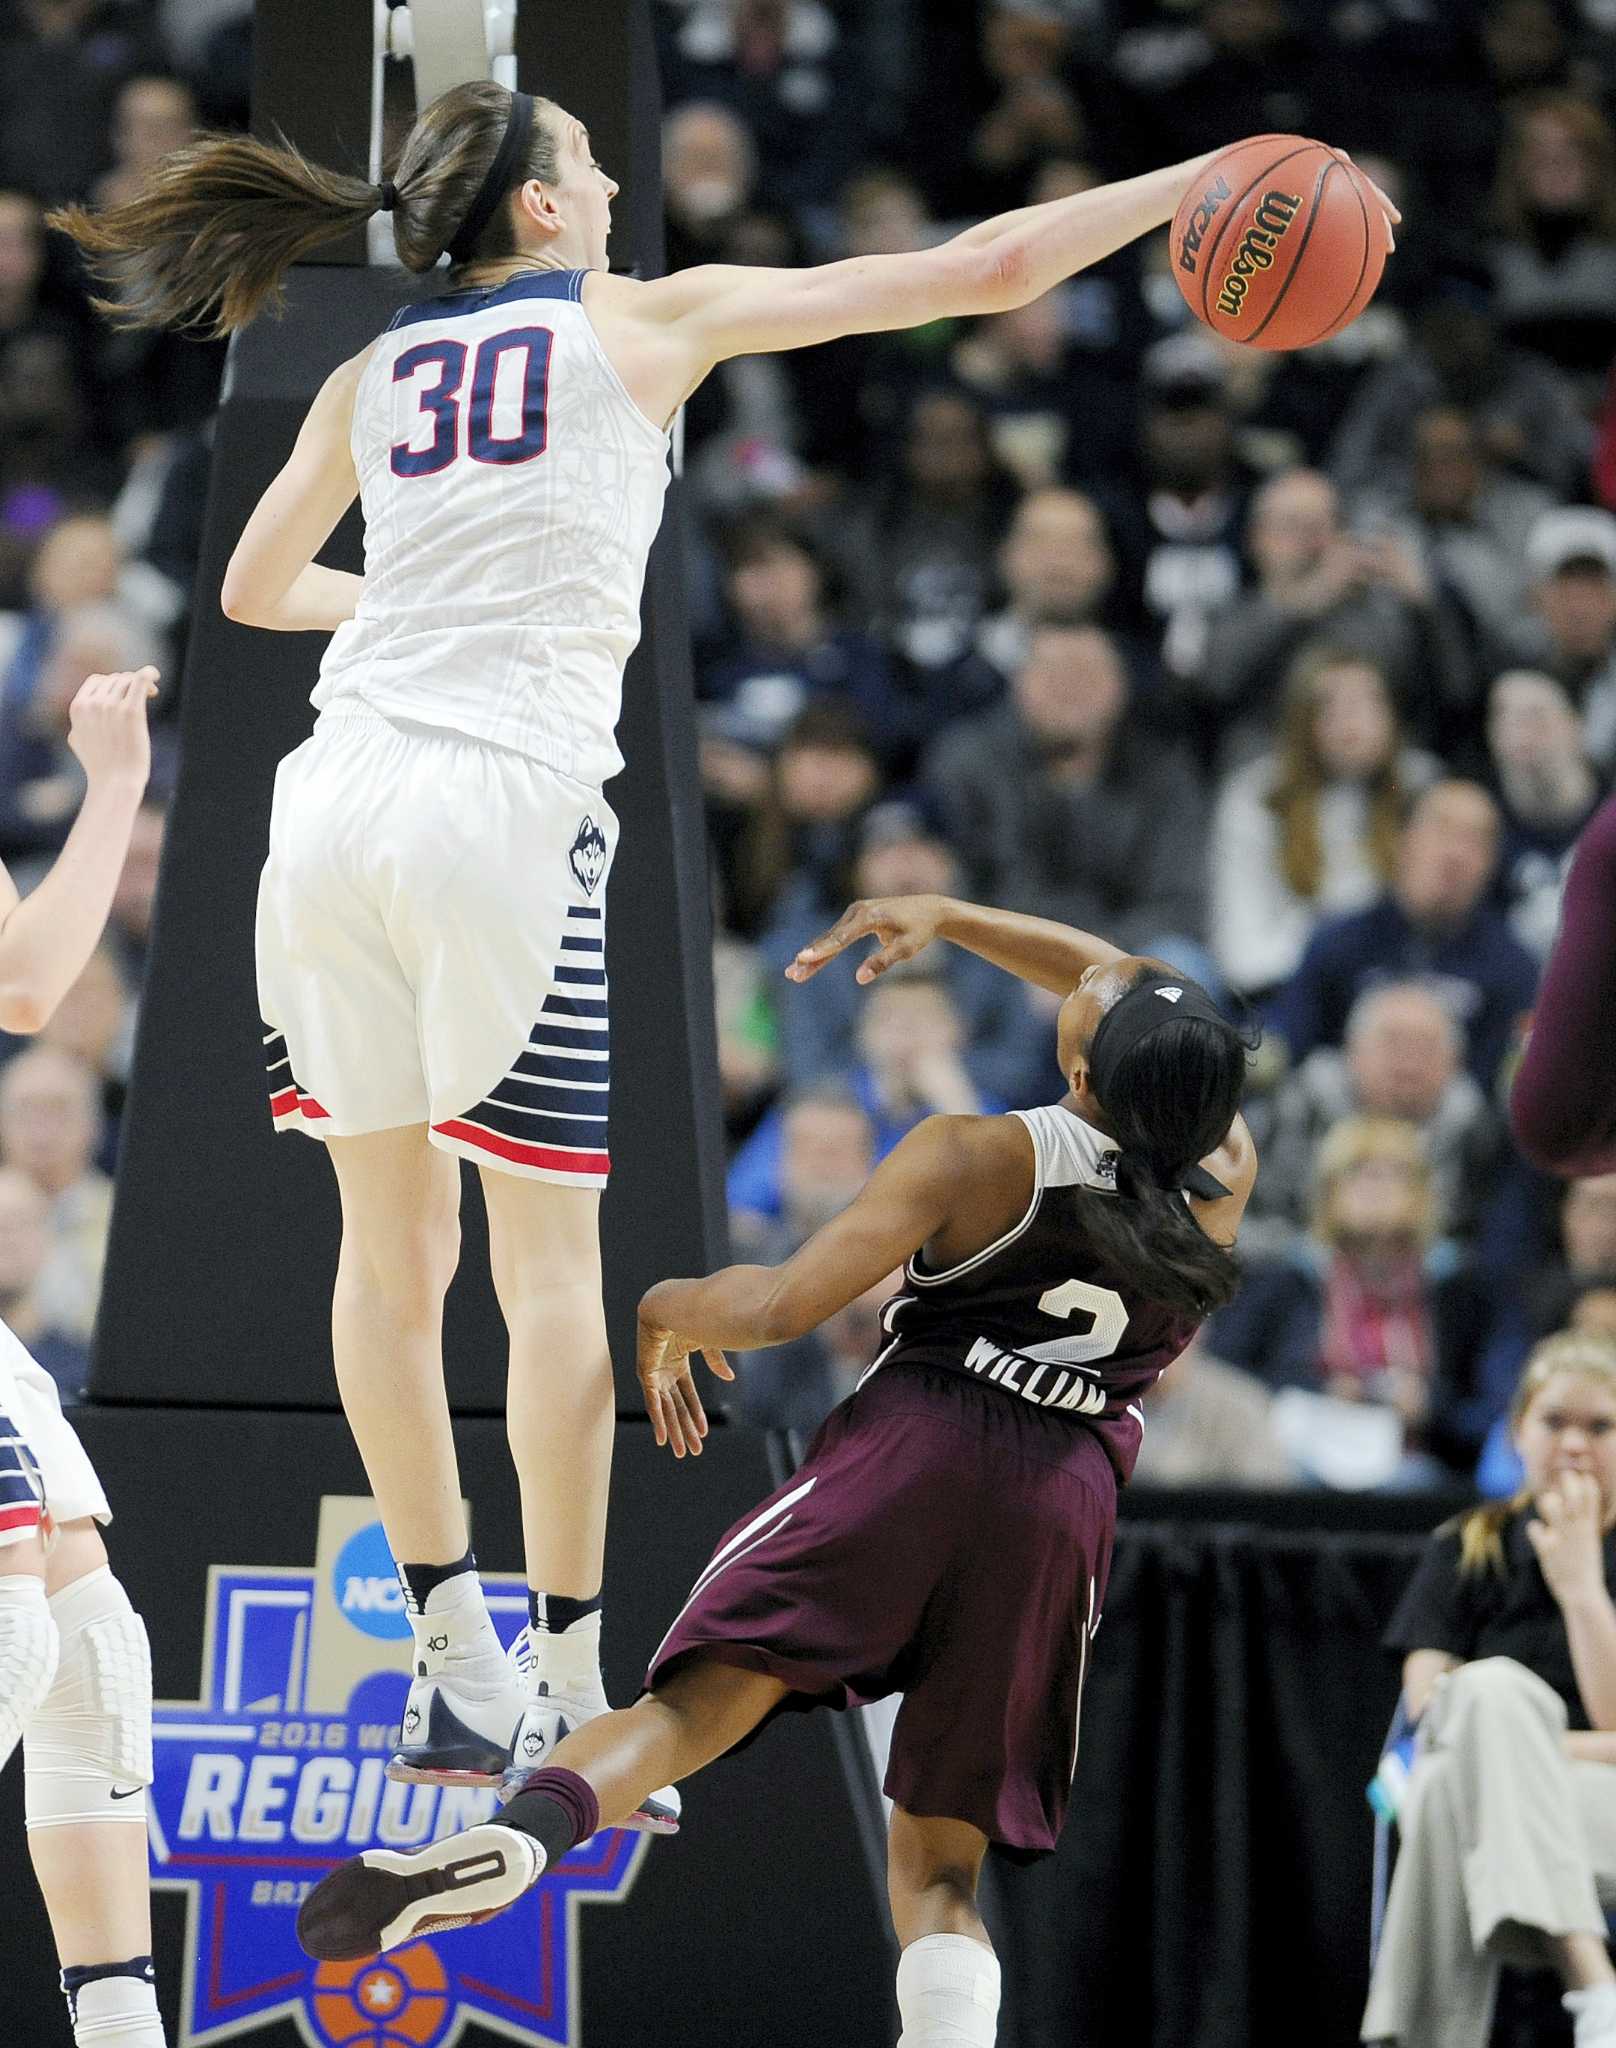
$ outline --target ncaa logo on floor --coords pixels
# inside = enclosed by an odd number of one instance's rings
[[[452,2048],[471,2024],[532,2048],[576,2048],[580,2040],[578,1914],[588,1900],[621,1901],[631,1889],[649,1838],[610,1829],[571,1853],[504,1917],[359,1963],[314,1965],[295,1942],[296,1909],[314,1882],[368,1846],[415,1847],[491,1817],[492,1791],[391,1784],[384,1776],[408,1685],[410,1629],[373,1502],[330,1496],[321,1501],[313,1566],[210,1566],[199,1698],[154,1708],[155,1781],[151,1796],[152,1883],[188,1898],[183,1996],[176,2048],[195,2048],[288,2021],[311,2048]],[[483,1575],[491,1615],[507,1643],[526,1617],[525,1585],[520,1575]]]

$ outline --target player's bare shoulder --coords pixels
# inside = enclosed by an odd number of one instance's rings
[[[665,428],[710,367],[693,344],[691,334],[669,315],[677,295],[675,278],[647,282],[602,271],[591,271],[584,280],[581,301],[603,349],[630,396],[653,423]]]
[[[935,1115],[919,1128],[929,1139],[928,1171],[952,1194],[947,1221],[928,1246],[928,1256],[945,1265],[971,1256],[1003,1235],[1026,1211],[1036,1183],[1037,1161],[1034,1140],[1025,1122],[1018,1115]]]

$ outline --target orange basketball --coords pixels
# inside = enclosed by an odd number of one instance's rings
[[[1220,153],[1204,170],[1180,204],[1170,232],[1172,271],[1192,312],[1221,336],[1262,349],[1285,350],[1306,347],[1343,329],[1365,308],[1379,284],[1387,252],[1386,218],[1372,188],[1357,168],[1325,145],[1299,136],[1278,134],[1249,138]]]

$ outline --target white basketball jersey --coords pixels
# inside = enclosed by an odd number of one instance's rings
[[[351,438],[366,525],[364,590],[355,616],[330,641],[312,700],[319,708],[355,698],[377,711],[515,749],[582,783],[597,787],[622,766],[615,739],[624,666],[639,636],[641,595],[648,552],[660,521],[668,474],[668,439],[634,403],[611,364],[580,301],[585,271],[525,273],[496,288],[450,294],[403,309],[380,339],[357,387]]]

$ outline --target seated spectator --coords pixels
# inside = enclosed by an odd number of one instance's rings
[[[1406,487],[1372,487],[1359,495],[1352,508],[1354,529],[1369,535],[1386,535],[1406,546],[1426,585],[1456,606],[1471,646],[1495,646],[1514,629],[1526,594],[1525,551],[1530,528],[1554,502],[1545,487],[1509,473],[1491,459],[1467,410],[1441,404],[1422,411],[1414,422],[1412,471]],[[1452,708],[1468,711],[1468,701]]]
[[[1023,665],[1033,629],[1040,623],[1078,624],[1103,623],[1106,604],[1115,583],[1116,565],[1103,514],[1093,500],[1078,491],[1052,486],[1029,491],[1019,504],[999,552],[999,568],[1009,603],[983,621],[977,637],[978,650],[1002,675],[1009,676]]]
[[[1089,407],[1078,379],[1065,321],[1065,290],[1060,287],[1021,307],[967,325],[950,358],[953,376],[986,408],[995,452],[1024,488],[1032,491],[1054,484],[1075,466],[1075,453],[1085,437]]]
[[[993,559],[1017,500],[1016,484],[993,451],[984,411],[969,395],[946,387],[923,391],[911,408],[896,460],[863,509],[848,520],[840,542],[846,572],[864,618],[886,637],[900,656],[921,671],[951,670],[969,655],[988,604]]]
[[[755,148],[747,126],[727,107],[709,102],[691,102],[671,108],[662,127],[662,169],[670,271],[720,260],[730,225],[743,214],[752,198],[756,182]]]
[[[1395,1119],[1415,1128],[1432,1175],[1438,1236],[1446,1238],[1473,1236],[1500,1166],[1503,1136],[1498,1117],[1462,1061],[1462,1041],[1455,1020],[1433,993],[1420,983],[1389,983],[1367,989],[1348,1015],[1343,1048],[1319,1047],[1265,1101],[1255,1101],[1248,1112],[1263,1164],[1242,1228],[1242,1243],[1255,1251],[1282,1252],[1307,1225],[1318,1149],[1331,1130],[1352,1115]]]
[[[831,1410],[854,1391],[886,1340],[880,1322],[880,1309],[903,1286],[902,1272],[892,1273],[804,1336],[766,1350],[743,1352],[735,1357],[736,1389],[743,1414],[761,1426],[811,1436]]]
[[[1558,1246],[1512,1291],[1501,1339],[1514,1345],[1513,1353],[1499,1356],[1496,1372],[1504,1388],[1512,1388],[1532,1344],[1573,1322],[1578,1302],[1590,1294],[1601,1294],[1616,1286],[1616,1174],[1581,1177],[1566,1184],[1558,1208]]]
[[[48,1204],[52,1247],[37,1281],[36,1300],[45,1321],[82,1341],[90,1336],[100,1291],[112,1199],[112,1180],[94,1164],[100,1136],[100,1114],[95,1074],[80,1058],[51,1046],[32,1045],[0,1069],[0,1166],[20,1170],[39,1190]]]
[[[790,1256],[813,1232],[843,1209],[862,1188],[876,1162],[876,1134],[870,1116],[850,1088],[826,1081],[789,1097],[771,1112],[769,1136],[750,1156],[744,1146],[732,1164],[728,1189],[732,1231],[749,1256],[771,1260]]]
[[[1516,635],[1515,650],[1522,664],[1541,668],[1566,688],[1584,721],[1584,740],[1591,760],[1607,776],[1616,766],[1616,515],[1595,508],[1575,507],[1546,512],[1533,527],[1526,546],[1532,611]]]
[[[1271,1387],[1297,1390],[1354,1408],[1378,1409],[1397,1422],[1365,1458],[1360,1484],[1403,1486],[1432,1482],[1446,1465],[1468,1472],[1488,1422],[1476,1398],[1476,1375],[1490,1325],[1491,1305],[1484,1285],[1438,1239],[1434,1179],[1413,1126],[1382,1117],[1350,1116],[1334,1127],[1319,1151],[1310,1240],[1282,1259],[1251,1261],[1237,1299],[1209,1320],[1206,1342],[1217,1355],[1259,1374]],[[1331,1434],[1352,1428],[1353,1418],[1313,1404],[1290,1403],[1275,1417],[1288,1450],[1310,1476],[1334,1480]]]
[[[1526,1478],[1517,1496],[1473,1509],[1436,1530],[1385,1634],[1384,1645],[1402,1658],[1403,1709],[1421,1732],[1397,1815],[1401,1839],[1360,2034],[1366,2042],[1488,2041],[1501,1963],[1553,1968],[1568,1988],[1563,1999],[1581,2048],[1603,2048],[1616,2034],[1616,1978],[1608,1951],[1604,1900],[1616,1882],[1616,1831],[1607,1661],[1587,1644],[1608,1632],[1611,1584],[1616,1578],[1616,1351],[1598,1339],[1567,1334],[1544,1343],[1520,1384],[1511,1416]]]
[[[1288,1485],[1293,1477],[1290,1463],[1272,1428],[1270,1391],[1253,1375],[1211,1354],[1199,1334],[1142,1396],[1146,1422],[1132,1484],[1148,1486],[1263,1488]]]
[[[1585,750],[1581,724],[1566,690],[1551,677],[1525,669],[1501,674],[1490,692],[1487,737],[1493,789],[1504,825],[1495,892],[1516,936],[1541,964],[1547,957],[1557,926],[1563,866],[1579,833],[1601,800],[1605,788]]]
[[[1047,1099],[1058,1078],[1047,1057],[1044,1032],[1034,1020],[1026,986],[960,947],[943,948],[935,969],[965,1026],[964,1067],[984,1095],[1016,1107]],[[854,959],[836,961],[804,985],[792,988],[778,1007],[781,1057],[788,1084],[797,1088],[827,1076],[844,1075],[854,1066],[865,993],[853,981]],[[889,801],[872,809],[863,825],[851,894],[867,899],[918,894],[957,895],[961,881],[954,853],[913,806]],[[824,931],[824,919],[795,917],[776,920],[761,947],[773,977],[779,978],[799,949]]]
[[[943,733],[923,762],[922,781],[933,794],[977,897],[1111,935],[1133,951],[1175,958],[1200,978],[1203,966],[1190,966],[1184,943],[1197,948],[1204,932],[1205,823],[1203,798],[1192,766],[1178,750],[1136,730],[1127,718],[1128,678],[1113,638],[1095,627],[1038,626],[1005,705]]]
[[[1306,643],[1323,638],[1376,664],[1403,702],[1417,707],[1428,724],[1436,723],[1435,707],[1468,689],[1464,650],[1435,609],[1432,587],[1410,548],[1389,533],[1367,540],[1344,531],[1335,487],[1317,471],[1293,470],[1271,479],[1252,498],[1246,538],[1259,578],[1257,588],[1223,605],[1210,625],[1204,662],[1186,686],[1215,730],[1215,753],[1227,765],[1247,759],[1267,740],[1288,668]]]
[[[848,1077],[853,1098],[873,1125],[875,1164],[927,1115],[992,1113],[1005,1105],[978,1090],[965,1064],[966,1035],[963,1021],[942,980],[924,970],[890,971],[864,995],[860,1005],[856,1063]],[[730,1209],[772,1218],[781,1214],[785,1111],[776,1109],[764,1118],[732,1160],[728,1183]]]
[[[1439,766],[1430,756],[1404,745],[1384,671],[1372,660],[1328,641],[1306,644],[1291,664],[1276,747],[1227,776],[1213,810],[1210,867],[1212,948],[1228,985],[1249,998],[1267,993],[1294,971],[1320,918],[1363,908],[1385,889],[1394,871],[1398,837],[1414,796],[1435,779]]]
[[[182,78],[146,72],[129,77],[117,91],[109,132],[114,161],[92,188],[92,202],[97,209],[106,209],[129,202],[139,193],[148,175],[164,157],[190,140],[198,127],[197,107],[191,88]]]
[[[1073,28],[1056,7],[994,6],[984,10],[980,54],[994,100],[968,139],[968,158],[975,173],[978,195],[972,201],[984,214],[1026,203],[1028,180],[1045,159],[1079,153],[1085,134],[1085,121],[1064,69],[1072,50]]]
[[[1511,110],[1493,198],[1494,229],[1486,249],[1493,276],[1495,317],[1513,342],[1555,362],[1564,371],[1592,379],[1602,375],[1616,351],[1616,136],[1604,114],[1594,105],[1571,94],[1548,93],[1517,101]]]
[[[10,1166],[0,1168],[0,1315],[6,1327],[53,1377],[64,1403],[76,1402],[84,1392],[89,1366],[88,1346],[82,1333],[73,1334],[55,1324],[39,1300],[39,1285],[51,1252],[50,1211],[44,1194],[28,1175]]]
[[[865,116],[862,99],[849,73],[850,59],[835,13],[811,0],[723,0],[723,4],[693,5],[682,27],[670,28],[662,48],[662,74],[669,105],[693,99],[729,107],[753,138],[761,182],[771,200],[788,205],[810,205],[843,182],[855,166]]]
[[[1232,601],[1242,582],[1240,539],[1255,475],[1238,453],[1235,412],[1224,353],[1209,334],[1187,331],[1159,341],[1145,352],[1137,381],[1138,427],[1131,458],[1115,463],[1102,448],[1098,469],[1085,465],[1084,474],[1115,479],[1095,488],[1105,507],[1118,560],[1124,602],[1139,608],[1164,669],[1173,677],[1192,677],[1205,659],[1210,621]]]
[[[36,1037],[35,1043],[50,1045],[85,1063],[97,1078],[101,1116],[101,1143],[95,1163],[110,1175],[115,1170],[118,1138],[132,1060],[135,1011],[134,994],[117,951],[104,941],[95,952]]]
[[[1473,418],[1490,459],[1565,498],[1580,491],[1592,451],[1592,433],[1566,377],[1542,358],[1507,344],[1490,312],[1491,276],[1483,267],[1450,260],[1436,276],[1415,320],[1411,348],[1369,373],[1354,398],[1332,444],[1327,466],[1339,489],[1351,500],[1368,489],[1410,488],[1414,424],[1419,415],[1437,404],[1459,406]]]
[[[1452,780],[1438,783],[1419,798],[1401,836],[1394,879],[1388,891],[1367,909],[1322,923],[1310,941],[1296,973],[1270,1005],[1268,1022],[1297,1065],[1319,1045],[1341,1045],[1352,1006],[1366,989],[1385,980],[1420,980],[1446,1005],[1464,1035],[1467,1066],[1484,1090],[1491,1090],[1533,1001],[1538,967],[1487,899],[1497,866],[1501,828],[1497,806],[1478,784]]]
[[[733,527],[725,543],[729,603],[740,630],[740,644],[732,653],[705,666],[700,677],[701,696],[734,705],[761,733],[772,725],[776,738],[811,698],[837,699],[855,711],[889,771],[900,775],[911,768],[923,741],[951,716],[974,706],[905,687],[883,645],[871,635],[839,624],[835,615],[836,580],[830,562],[801,529],[766,511],[752,513]]]
[[[881,789],[881,768],[862,725],[851,710],[827,698],[808,704],[787,730],[772,763],[761,799],[728,815],[709,804],[709,823],[719,836],[722,869],[731,881],[733,919],[742,936],[755,936],[776,916],[828,921],[848,901],[850,873],[859,823]]]

